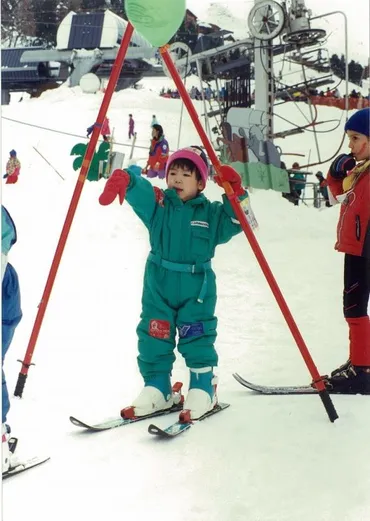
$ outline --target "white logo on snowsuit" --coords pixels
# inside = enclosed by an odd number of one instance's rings
[[[191,226],[196,226],[205,228],[209,228],[209,223],[204,221],[191,221]]]

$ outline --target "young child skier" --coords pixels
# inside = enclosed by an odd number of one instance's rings
[[[167,190],[162,190],[153,186],[149,181],[130,172],[130,168],[126,171],[116,170],[108,180],[99,201],[103,205],[111,204],[118,194],[121,205],[125,198],[148,229],[151,248],[145,268],[141,320],[137,328],[138,340],[138,366],[144,381],[144,388],[132,404],[137,417],[170,408],[174,404],[170,378],[175,357],[176,329],[178,333],[177,348],[184,358],[190,373],[189,389],[183,409],[189,411],[191,419],[198,419],[217,405],[216,378],[213,371],[219,359],[214,346],[217,333],[217,319],[214,315],[217,297],[215,274],[211,266],[216,246],[227,242],[241,231],[241,226],[236,219],[229,201],[224,194],[222,202],[211,202],[202,194],[207,182],[209,168],[206,156],[200,148],[193,146],[179,150],[171,155],[166,168]],[[230,167],[226,167],[224,178],[230,183],[240,200],[246,199],[248,195],[241,185],[241,177]]]
[[[337,230],[337,241],[334,248],[345,254],[344,263],[344,278],[343,307],[344,315],[349,327],[349,360],[336,370],[331,373],[327,383],[328,389],[332,392],[351,394],[370,394],[370,323],[368,313],[368,307],[370,287],[370,108],[365,108],[352,115],[344,126],[349,140],[350,155],[342,154],[332,163],[327,178],[330,194],[334,203],[341,202],[340,215]]]
[[[15,150],[11,150],[9,154],[10,156],[8,162],[7,160],[6,169],[6,174],[2,177],[7,179],[6,180],[6,184],[14,184],[18,181],[18,177],[20,173],[20,170],[21,164],[18,158],[17,159],[17,154]]]
[[[2,212],[1,224],[2,230],[2,254],[1,258],[2,280],[2,364],[4,363],[4,359],[14,335],[15,329],[22,317],[20,302],[20,294],[18,278],[16,271],[12,265],[7,260],[8,252],[17,240],[15,225],[7,210],[2,206],[1,210]],[[10,450],[8,441],[10,429],[6,423],[10,405],[4,370],[2,368],[2,473],[6,472],[17,464],[16,457]]]

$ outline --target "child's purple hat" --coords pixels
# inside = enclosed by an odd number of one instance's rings
[[[207,158],[205,154],[202,149],[196,146],[191,146],[179,150],[175,152],[170,156],[166,166],[166,181],[168,176],[168,172],[172,163],[176,160],[181,159],[187,159],[193,162],[199,171],[205,188],[207,180],[208,179],[209,169]]]

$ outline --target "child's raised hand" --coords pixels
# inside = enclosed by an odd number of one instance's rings
[[[341,154],[334,160],[330,167],[329,171],[331,176],[336,179],[344,179],[347,175],[347,173],[353,169],[356,165],[356,160],[352,155],[348,154]]]
[[[126,194],[127,188],[130,182],[130,177],[128,173],[123,170],[116,169],[109,178],[106,184],[103,192],[99,198],[99,203],[102,205],[108,205],[112,203],[118,194],[121,206],[122,205]]]
[[[221,165],[220,169],[221,177],[218,175],[215,176],[214,179],[219,186],[223,187],[223,182],[229,182],[232,187],[234,192],[237,196],[241,196],[245,194],[245,191],[242,186],[241,182],[241,178],[235,169],[228,165]],[[221,179],[222,176],[222,181]]]

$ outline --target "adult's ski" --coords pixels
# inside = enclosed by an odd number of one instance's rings
[[[173,438],[181,434],[189,429],[198,422],[203,420],[229,407],[231,405],[227,403],[218,403],[212,410],[207,413],[197,420],[186,420],[186,411],[183,411],[184,415],[184,419],[180,419],[176,422],[163,429],[151,423],[148,428],[148,432],[153,435],[164,438]]]
[[[246,380],[238,374],[234,372],[233,376],[240,384],[249,389],[255,392],[265,395],[303,395],[316,394],[317,390],[310,385],[290,386],[278,386],[258,385]]]
[[[51,458],[48,456],[46,457],[35,457],[28,459],[25,460],[9,470],[3,473],[2,474],[2,479],[4,480],[18,474],[26,471],[32,468],[40,465],[45,462],[49,460]]]
[[[182,411],[184,398],[182,394],[181,395],[182,382],[176,382],[172,388],[175,402],[173,406],[165,410],[160,410],[144,416],[135,416],[134,407],[130,406],[122,409],[120,417],[109,418],[98,423],[87,423],[73,416],[69,418],[72,424],[76,426],[84,429],[90,432],[98,432],[112,429],[140,421],[168,414],[175,412]]]

